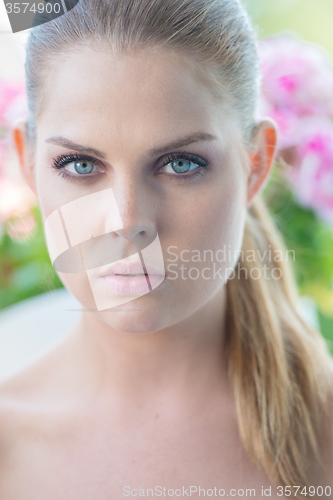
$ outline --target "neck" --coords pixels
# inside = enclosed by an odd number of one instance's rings
[[[78,340],[79,353],[76,349],[76,358],[81,360],[84,377],[88,377],[98,391],[104,387],[106,392],[132,402],[153,401],[162,397],[184,400],[184,395],[197,398],[199,393],[206,393],[216,388],[229,388],[225,351],[225,334],[226,290],[223,286],[209,301],[182,321],[154,332],[146,333],[129,333],[117,331],[103,321],[98,315],[85,311],[72,339]]]

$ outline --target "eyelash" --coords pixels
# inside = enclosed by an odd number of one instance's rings
[[[199,165],[199,168],[195,169],[192,174],[164,174],[171,178],[177,182],[186,182],[202,176],[204,175],[204,170],[208,165],[210,163],[199,156],[185,152],[180,152],[168,156],[163,163],[163,167],[174,161],[178,161],[182,159],[186,160]]]
[[[185,152],[180,152],[168,156],[164,161],[162,168],[170,163],[174,161],[178,161],[183,159],[196,164],[200,167],[195,169],[192,174],[173,174],[163,173],[167,176],[178,182],[186,182],[202,176],[204,175],[204,170],[208,165],[210,163],[199,156]],[[58,170],[62,169],[69,163],[87,160],[93,163],[94,167],[100,164],[93,158],[86,155],[82,155],[75,153],[77,154],[61,155],[53,159],[52,167]],[[61,170],[58,175],[62,178],[72,181],[78,181],[87,180],[87,177],[91,179],[95,175],[83,174],[74,175]]]
[[[53,159],[52,166],[55,169],[59,170],[63,168],[68,164],[74,162],[87,160],[93,163],[94,166],[98,166],[99,164],[94,158],[87,155],[81,155],[76,153],[76,154],[65,155],[61,155]],[[88,178],[92,179],[93,175],[85,174],[86,175],[81,174],[75,175],[68,173],[63,170],[61,170],[58,175],[62,178],[66,179],[70,181],[77,181],[88,180],[83,178]]]

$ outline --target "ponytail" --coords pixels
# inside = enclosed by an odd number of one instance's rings
[[[238,272],[227,282],[228,312],[228,347],[229,373],[234,386],[240,434],[247,452],[256,463],[262,467],[277,485],[286,486],[294,485],[308,487],[307,466],[309,455],[313,456],[319,465],[324,468],[318,447],[318,438],[327,405],[332,378],[332,359],[324,339],[317,330],[305,322],[297,310],[297,295],[292,273],[287,261],[275,258],[284,247],[263,199],[258,196],[248,210],[243,242],[243,250],[237,266]]]

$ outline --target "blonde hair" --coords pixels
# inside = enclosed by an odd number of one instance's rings
[[[277,485],[309,486],[307,479],[307,456],[310,451],[321,464],[318,441],[323,416],[326,410],[331,381],[332,360],[322,335],[303,320],[297,311],[297,294],[292,275],[286,262],[272,262],[270,258],[252,260],[244,259],[244,253],[252,250],[254,255],[264,255],[267,248],[283,250],[283,244],[261,197],[257,197],[248,209],[240,260],[241,272],[227,281],[228,311],[227,343],[229,370],[235,393],[240,433],[245,447],[251,458],[262,467]],[[255,123],[254,119],[260,84],[260,77],[255,35],[247,15],[239,0],[81,0],[74,8],[63,16],[32,29],[27,46],[26,70],[29,105],[29,135],[34,136],[35,122],[41,110],[43,97],[42,88],[50,73],[49,61],[82,45],[98,48],[106,44],[117,53],[139,48],[166,48],[181,54],[186,54],[201,67],[209,85],[219,97],[227,97],[239,120],[244,150],[249,146]],[[263,270],[265,265],[280,270],[281,278],[266,280],[262,272],[260,279],[251,279],[251,269]]]

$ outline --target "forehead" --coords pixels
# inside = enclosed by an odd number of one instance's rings
[[[114,55],[110,50],[94,49],[87,47],[80,47],[65,55],[50,59],[49,66],[48,79],[45,83],[43,105],[37,126],[46,129],[48,134],[61,133],[70,135],[79,130],[84,131],[94,129],[94,133],[100,137],[112,133],[120,139],[134,141],[148,135],[155,137],[161,132],[166,131],[176,134],[185,128],[190,131],[205,127],[213,129],[227,122],[228,110],[227,106],[222,100],[218,101],[203,80],[201,71],[184,56],[165,50],[154,51],[147,49],[123,55]]]

